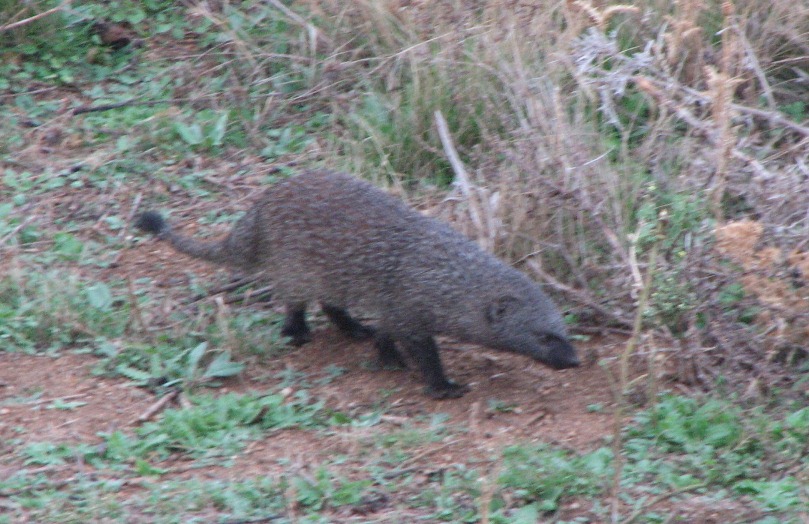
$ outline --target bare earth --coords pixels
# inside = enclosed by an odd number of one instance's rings
[[[577,343],[584,365],[576,369],[555,372],[525,357],[441,340],[442,358],[449,378],[472,386],[463,398],[438,401],[423,396],[421,379],[414,370],[376,370],[373,365],[375,353],[370,342],[353,342],[325,323],[316,320],[313,342],[273,358],[253,358],[240,377],[226,380],[216,392],[278,391],[278,372],[289,369],[304,373],[311,385],[310,396],[323,399],[331,409],[354,413],[370,412],[384,406],[381,423],[374,426],[340,428],[326,432],[288,430],[269,433],[262,439],[251,443],[233,459],[233,466],[188,467],[187,458],[179,457],[158,464],[168,472],[162,478],[235,480],[314,469],[336,455],[358,458],[353,462],[342,462],[339,466],[347,477],[362,475],[369,453],[382,455],[382,450],[373,450],[373,437],[410,427],[427,427],[432,415],[447,416],[446,424],[459,429],[438,442],[425,442],[406,463],[407,468],[423,473],[426,484],[430,474],[460,464],[480,470],[482,474],[496,479],[503,449],[511,445],[544,442],[582,453],[605,445],[605,437],[613,433],[612,396],[606,370],[596,363],[603,358],[613,362],[627,341],[619,337],[604,337]],[[15,450],[34,442],[101,444],[99,433],[133,430],[140,416],[158,400],[154,394],[121,378],[94,377],[92,371],[98,360],[94,355],[65,352],[56,357],[0,352],[0,478],[24,468],[47,473],[53,480],[73,478],[76,474],[85,474],[90,466],[73,461],[61,466],[36,468],[24,465]],[[154,277],[155,293],[167,293],[166,303],[179,307],[180,300],[188,297],[189,272],[213,287],[227,277],[226,273],[201,263],[177,259],[165,244],[149,241],[126,250],[104,279],[127,275],[132,279]],[[699,522],[722,522],[744,510],[738,507],[719,508],[697,498],[668,509],[683,518],[697,517]],[[558,519],[588,515],[589,503],[570,500],[558,512]],[[55,400],[85,403],[70,410],[51,409]],[[384,520],[385,508],[395,501],[380,501],[379,506],[366,509]],[[120,497],[141,489],[136,478],[123,486]],[[328,373],[336,367],[344,370],[337,377]]]

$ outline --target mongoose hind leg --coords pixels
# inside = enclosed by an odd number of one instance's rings
[[[374,337],[376,331],[373,327],[366,326],[351,317],[345,309],[326,304],[321,304],[322,310],[333,324],[343,333],[350,338],[357,340],[366,340]]]
[[[425,394],[434,399],[441,399],[458,398],[464,395],[469,390],[468,386],[456,383],[447,379],[444,373],[438,352],[438,348],[432,336],[426,335],[413,335],[402,340],[403,347],[411,356],[421,371],[426,382]]]
[[[292,346],[301,346],[311,341],[311,331],[306,321],[306,304],[288,304],[286,316],[281,331],[282,335],[290,338]]]
[[[378,352],[379,363],[382,368],[406,369],[407,365],[401,354],[397,349],[393,338],[384,333],[377,332],[375,339],[375,346]]]

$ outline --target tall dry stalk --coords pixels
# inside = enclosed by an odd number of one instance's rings
[[[612,522],[619,522],[620,492],[620,485],[623,468],[622,443],[622,432],[625,422],[625,414],[628,409],[627,402],[628,389],[630,385],[629,374],[629,365],[632,355],[636,352],[642,333],[644,315],[649,305],[654,277],[657,270],[657,261],[659,246],[663,238],[663,227],[667,220],[667,212],[663,209],[657,219],[655,239],[649,251],[645,277],[643,280],[635,311],[632,332],[619,358],[619,374],[617,380],[604,368],[610,378],[615,406],[613,417],[613,439],[612,444],[613,458],[613,474],[611,490],[611,514]]]
[[[717,129],[718,143],[716,154],[716,167],[714,180],[711,190],[711,200],[715,221],[720,222],[725,218],[722,207],[727,185],[728,169],[733,149],[736,143],[736,138],[731,126],[733,93],[737,81],[731,76],[734,65],[732,57],[737,56],[737,39],[733,27],[734,7],[732,2],[729,0],[722,3],[722,11],[724,19],[724,25],[722,33],[722,49],[719,73],[711,67],[706,67],[706,74],[709,88],[713,102],[712,115]]]

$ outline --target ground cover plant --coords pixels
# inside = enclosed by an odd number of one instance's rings
[[[809,516],[809,411],[806,407],[809,268],[807,74],[809,70],[809,12],[798,2],[589,2],[253,1],[0,1],[0,522],[804,522]],[[162,209],[186,232],[212,236],[225,231],[265,185],[314,166],[346,170],[373,181],[430,214],[442,217],[499,256],[542,282],[567,313],[586,366],[557,374],[513,355],[444,343],[447,368],[473,390],[460,400],[425,401],[410,371],[375,370],[370,345],[346,340],[318,318],[313,343],[291,351],[279,333],[282,317],[265,283],[187,259],[131,229],[133,218],[148,207]]]

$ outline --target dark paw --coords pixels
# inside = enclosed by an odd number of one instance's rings
[[[391,337],[383,335],[378,335],[374,343],[378,353],[378,360],[381,368],[386,369],[406,369],[407,365],[401,354],[396,347],[395,343]]]
[[[458,384],[448,380],[446,383],[440,386],[427,386],[424,391],[427,396],[436,400],[441,400],[457,398],[461,397],[471,389],[468,386],[463,384]]]
[[[371,339],[375,337],[376,331],[373,327],[369,327],[358,323],[350,329],[346,330],[343,330],[344,334],[353,340],[362,341]]]
[[[296,329],[285,327],[281,329],[281,335],[290,338],[290,345],[297,347],[304,345],[312,340],[311,332],[307,329]]]

